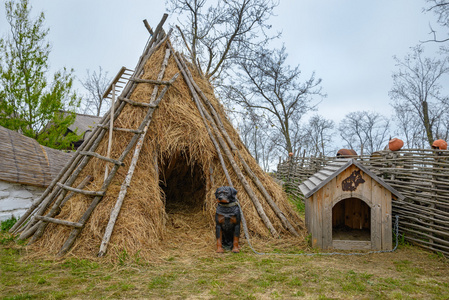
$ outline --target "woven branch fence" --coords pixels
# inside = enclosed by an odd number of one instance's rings
[[[393,208],[393,215],[399,215],[399,229],[405,240],[431,250],[439,252],[449,258],[449,150],[444,151],[425,149],[407,149],[396,152],[388,151],[375,152],[370,156],[354,156],[357,160],[382,179],[405,196],[404,200],[394,200],[392,204]],[[299,189],[299,184],[318,171],[331,161],[338,159],[335,157],[291,157],[279,162],[276,177],[284,183],[284,187],[287,192],[297,197],[304,198]]]

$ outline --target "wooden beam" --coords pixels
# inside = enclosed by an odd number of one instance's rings
[[[113,127],[113,130],[118,131],[127,132],[137,134],[143,133],[142,132],[141,130],[131,129],[125,128]],[[109,126],[102,124],[98,124],[97,126],[104,128],[106,128]]]
[[[120,100],[135,106],[150,107],[156,107],[153,103],[149,103],[137,102],[133,100],[123,97],[119,97],[119,101]]]
[[[144,18],[143,22],[146,28],[150,34],[151,35],[155,34],[154,33],[147,20],[145,19]]]
[[[143,79],[132,77],[128,80],[133,81],[139,83],[146,83],[160,85],[169,85],[172,84],[168,81],[156,80]]]
[[[83,226],[82,224],[74,222],[52,218],[43,216],[35,216],[35,218],[44,222],[49,222],[58,224],[78,228],[82,228]]]
[[[81,151],[80,153],[81,155],[92,156],[97,158],[120,166],[124,166],[125,164],[121,161],[120,161],[106,157],[94,152],[88,151]]]
[[[57,185],[62,188],[66,190],[75,192],[90,196],[104,196],[105,192],[103,191],[88,191],[67,186],[58,182]]]

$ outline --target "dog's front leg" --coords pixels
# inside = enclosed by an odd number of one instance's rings
[[[216,214],[216,218],[215,216],[216,222],[216,230],[217,248],[217,253],[224,253],[224,250],[222,246],[222,234],[221,223],[225,222],[224,221],[224,217],[220,215]]]
[[[234,253],[238,253],[240,252],[239,248],[240,250],[239,245],[239,236],[234,236],[233,241],[233,245],[232,252]]]
[[[234,224],[233,241],[233,245],[232,252],[235,253],[239,253],[240,251],[239,243],[240,229],[240,218],[236,217],[232,217],[230,222]]]
[[[221,228],[218,224],[216,227],[217,244],[217,253],[224,253],[224,250],[222,246],[222,233]]]

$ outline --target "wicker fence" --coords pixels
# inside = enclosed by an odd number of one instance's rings
[[[379,151],[370,156],[357,156],[356,159],[405,196],[404,201],[397,200],[393,201],[393,215],[399,215],[399,229],[405,240],[431,250],[439,252],[449,258],[449,151],[441,151],[418,149],[407,149],[396,152],[388,151]],[[288,159],[279,163],[277,173],[277,178],[283,181],[287,192],[297,196],[303,197],[299,189],[299,184],[326,165],[330,161],[335,160],[337,157],[289,157]]]

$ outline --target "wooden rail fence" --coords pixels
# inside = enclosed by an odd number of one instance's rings
[[[449,150],[413,149],[407,149],[394,152],[388,150],[376,152],[369,156],[355,156],[357,160],[405,196],[404,200],[393,200],[393,215],[399,215],[399,231],[406,241],[437,252],[449,257]],[[318,171],[331,161],[339,158],[333,157],[289,157],[285,160],[279,162],[276,177],[284,183],[285,190],[292,195],[303,198],[299,188],[299,184]]]

